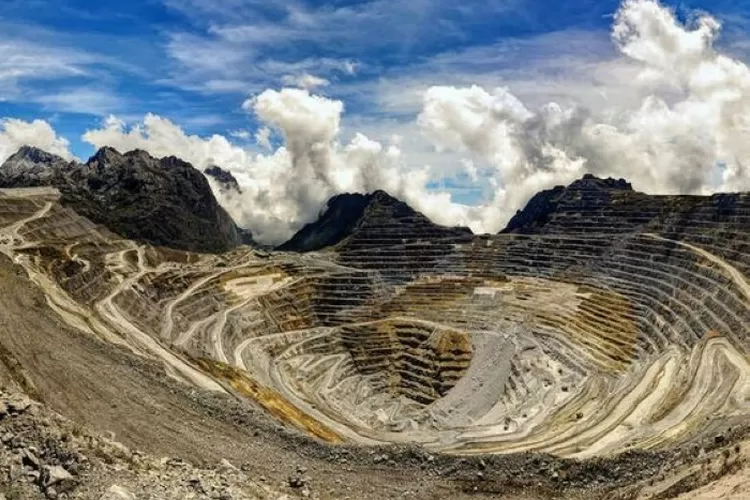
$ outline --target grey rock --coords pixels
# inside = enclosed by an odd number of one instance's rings
[[[137,150],[122,154],[111,148],[104,147],[85,163],[70,162],[35,148],[24,147],[6,161],[0,168],[0,187],[22,187],[53,186],[61,192],[63,204],[95,222],[124,237],[158,245],[199,252],[222,252],[240,245],[246,237],[216,200],[205,176],[189,164],[175,157],[155,158],[144,151]]]
[[[204,174],[216,182],[221,190],[228,192],[234,191],[241,195],[242,191],[236,178],[229,172],[215,165],[204,169]]]
[[[29,409],[32,404],[32,400],[26,396],[21,394],[17,394],[2,403],[2,406],[5,406],[8,412],[12,414],[19,414],[24,412]]]
[[[232,464],[227,460],[226,459],[222,459],[220,463],[220,469],[224,471],[231,472],[235,472],[239,470],[239,469]]]
[[[47,487],[54,486],[60,491],[67,491],[75,485],[76,481],[73,475],[71,474],[61,466],[44,466],[41,478],[43,486]]]
[[[297,474],[294,475],[290,476],[289,481],[288,479],[289,486],[296,489],[303,488],[307,485],[307,478]]]
[[[39,469],[41,465],[39,460],[31,450],[25,449],[22,453],[22,461],[23,465],[25,465],[37,470]]]

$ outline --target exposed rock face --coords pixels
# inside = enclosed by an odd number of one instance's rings
[[[6,161],[0,169],[0,187],[22,187],[53,186],[61,191],[63,204],[92,220],[125,237],[154,244],[192,251],[221,252],[243,243],[243,236],[228,214],[219,206],[204,176],[189,164],[174,157],[155,159],[144,151],[136,150],[123,155],[111,148],[103,148],[84,164],[69,162],[35,148],[24,147]]]
[[[369,194],[344,194],[335,196],[328,201],[327,207],[318,220],[305,226],[287,242],[277,248],[284,251],[309,252],[336,245],[356,233],[360,236],[382,226],[384,234],[410,240],[420,238],[428,232],[470,234],[469,228],[447,228],[436,225],[421,213],[414,210],[407,204],[391,196],[382,190]]]
[[[224,197],[225,201],[242,195],[242,191],[236,178],[229,172],[217,166],[212,166],[204,169],[204,174],[215,181],[218,186],[218,191],[220,199]],[[256,246],[260,245],[255,241],[251,230],[244,228],[238,227],[238,232],[242,243],[247,245]]]
[[[589,174],[567,186],[559,186],[539,193],[532,198],[524,209],[518,212],[501,233],[534,234],[561,234],[585,231],[595,233],[626,234],[643,231],[661,232],[676,236],[695,229],[696,221],[711,220],[711,230],[746,231],[747,227],[742,216],[746,209],[746,194],[718,194],[710,196],[682,195],[651,195],[634,191],[629,183],[622,179],[599,179]]]
[[[557,186],[551,189],[539,192],[530,200],[524,209],[518,211],[501,233],[531,233],[541,231],[557,211],[564,211],[572,206],[577,206],[583,209],[596,205],[608,203],[613,192],[632,192],[632,185],[623,179],[601,179],[589,174],[567,186]]]
[[[219,185],[220,189],[227,191],[235,191],[240,194],[242,191],[236,178],[229,172],[217,166],[212,166],[204,169],[204,174],[215,180]]]
[[[23,147],[16,153],[7,159],[0,170],[0,180],[4,187],[29,187],[53,184],[55,176],[62,172],[70,171],[72,164],[60,157],[32,147]],[[12,181],[14,185],[8,185]]]

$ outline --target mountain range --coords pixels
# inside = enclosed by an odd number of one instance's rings
[[[244,244],[256,245],[250,230],[239,227],[218,203],[206,179],[211,179],[220,191],[241,196],[239,183],[230,172],[214,165],[201,172],[176,157],[154,158],[145,151],[137,150],[122,154],[112,148],[103,147],[85,163],[71,162],[33,147],[23,147],[0,167],[0,188],[51,186],[61,191],[63,204],[125,238],[178,249],[200,252],[223,252]],[[744,196],[740,194],[718,194],[711,196],[669,195],[650,195],[635,191],[625,179],[599,178],[588,174],[566,186],[559,186],[537,193],[509,222],[500,234],[542,234],[568,231],[586,221],[599,231],[628,233],[637,230],[670,230],[674,232],[687,225],[695,214],[710,211],[718,221],[744,210]],[[281,251],[308,252],[334,246],[356,234],[361,239],[374,230],[407,241],[419,239],[428,225],[431,237],[443,232],[468,236],[472,234],[468,228],[445,228],[435,224],[405,203],[381,190],[369,194],[347,193],[332,197],[314,222],[305,225],[291,239],[276,248]]]

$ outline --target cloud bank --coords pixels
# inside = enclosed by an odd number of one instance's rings
[[[70,160],[74,158],[69,149],[69,142],[65,139],[58,136],[48,122],[40,120],[28,122],[22,120],[6,118],[0,120],[0,165],[13,154],[24,145],[37,147]]]
[[[219,135],[204,137],[187,135],[176,123],[152,114],[131,127],[114,116],[84,135],[84,140],[97,147],[108,145],[123,151],[142,148],[157,156],[176,155],[201,168],[216,164],[235,174],[243,193],[216,191],[219,200],[242,226],[252,229],[258,241],[271,244],[283,242],[306,223],[315,219],[329,197],[340,192],[368,192],[381,188],[402,199],[441,224],[467,225],[477,232],[496,232],[538,190],[567,183],[587,173],[628,178],[638,190],[654,193],[701,193],[750,189],[750,173],[745,165],[750,159],[750,67],[719,52],[715,46],[721,24],[705,13],[684,24],[671,11],[654,0],[625,0],[615,15],[611,36],[622,65],[635,69],[630,98],[611,102],[599,109],[565,106],[552,102],[533,108],[517,98],[509,88],[433,86],[426,90],[416,122],[423,135],[440,151],[460,156],[455,171],[493,194],[476,207],[456,203],[448,190],[435,190],[435,169],[410,163],[397,139],[384,144],[359,133],[343,141],[340,127],[345,109],[344,102],[310,93],[319,82],[294,81],[303,88],[268,89],[242,105],[259,123],[257,130],[242,133],[243,147]],[[42,122],[5,121],[0,148],[24,141],[23,127],[36,127],[42,132],[35,145],[67,154],[67,143]]]

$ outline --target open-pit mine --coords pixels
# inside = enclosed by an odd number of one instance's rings
[[[614,456],[629,451],[659,451],[711,439],[723,429],[748,423],[750,411],[750,195],[650,196],[632,190],[625,182],[586,177],[569,186],[538,195],[500,235],[474,235],[466,229],[441,227],[382,192],[352,198],[361,208],[349,231],[316,239],[316,222],[279,251],[242,246],[222,254],[203,254],[151,245],[123,238],[61,204],[58,190],[44,187],[0,190],[0,252],[26,273],[64,325],[163,365],[170,376],[195,388],[248,398],[275,418],[317,440],[335,445],[417,444],[429,452],[460,456],[536,452],[577,459]],[[328,204],[353,203],[345,194]]]

